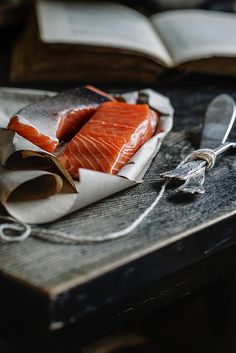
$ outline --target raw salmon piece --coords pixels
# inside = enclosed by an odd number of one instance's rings
[[[79,178],[79,173],[78,168],[85,168],[112,174],[116,174],[121,168],[146,141],[152,137],[156,129],[158,121],[158,115],[146,105],[134,105],[125,103],[113,102],[108,102],[102,104],[93,116],[75,136],[68,144],[65,150],[59,158],[72,177]]]
[[[13,130],[20,135],[46,151],[53,153],[60,141],[69,141],[93,115],[101,103],[113,100],[111,96],[91,86],[86,86],[62,92],[55,96],[44,99],[37,103],[31,104],[21,110],[11,118],[9,123],[8,128]]]

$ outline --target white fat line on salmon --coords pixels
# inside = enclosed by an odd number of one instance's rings
[[[106,156],[102,153],[102,149],[98,149],[97,145],[96,144],[90,137],[90,136],[87,137],[82,135],[80,137],[82,142],[83,142],[86,148],[89,152],[91,155],[90,149],[88,149],[89,144],[91,144],[93,146],[94,150],[96,150],[100,155],[105,162],[106,165],[110,166],[108,161],[107,160]],[[94,154],[93,157],[99,165],[102,165],[102,163],[100,159],[99,160],[96,158],[96,154]],[[82,140],[84,139],[85,141]],[[104,167],[104,164],[103,165]]]

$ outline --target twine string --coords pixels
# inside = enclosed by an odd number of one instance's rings
[[[130,233],[140,225],[144,220],[153,210],[158,204],[162,198],[168,184],[171,181],[167,179],[163,184],[158,194],[154,200],[148,208],[140,215],[128,226],[121,230],[98,236],[96,235],[88,235],[81,236],[55,230],[44,229],[35,227],[33,228],[29,225],[25,223],[17,221],[10,217],[1,217],[16,223],[14,224],[7,223],[0,225],[0,238],[5,241],[22,241],[26,239],[31,235],[41,238],[45,238],[49,241],[53,241],[52,237],[53,237],[64,242],[72,242],[73,244],[96,243],[104,242],[120,238]],[[19,236],[10,236],[4,233],[4,229],[9,229],[19,231],[22,227],[23,225],[25,228],[24,232]],[[178,164],[177,168],[181,167],[183,164],[190,160],[191,154],[183,160]]]
[[[31,226],[23,222],[18,221],[15,219],[11,217],[5,216],[0,216],[0,220],[7,221],[7,223],[0,224],[0,239],[5,242],[17,242],[22,241],[26,239],[30,236],[31,232]],[[13,231],[14,235],[9,235],[8,233]],[[16,231],[19,235],[15,235]]]
[[[70,241],[74,243],[80,244],[89,243],[98,243],[116,239],[123,237],[131,232],[140,225],[143,221],[150,213],[154,209],[161,199],[165,191],[167,185],[170,181],[166,181],[162,186],[160,191],[155,199],[149,207],[137,218],[128,226],[121,230],[99,236],[95,235],[87,236],[88,235],[83,236],[79,236],[63,232],[37,228],[32,229],[32,234],[38,237],[42,237],[50,240],[50,236],[56,237],[56,239],[60,239],[66,241]]]
[[[216,154],[214,150],[205,148],[206,149],[201,149],[195,150],[184,159],[184,163],[181,164],[181,166],[188,161],[199,160],[199,159],[202,160],[206,161],[206,169],[207,171],[213,168],[215,164],[216,158]]]

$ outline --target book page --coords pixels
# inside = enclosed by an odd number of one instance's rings
[[[140,13],[128,7],[113,3],[73,2],[64,1],[64,2],[40,0],[37,4],[37,12],[41,41],[48,43],[80,44],[90,46],[96,46],[126,49],[151,55],[161,62],[168,66],[172,63],[170,56],[158,35],[155,31],[148,18],[147,18]]]
[[[229,57],[236,56],[236,14],[222,13],[203,10],[178,10],[176,11],[170,11],[152,16],[151,20],[168,49],[176,65],[193,60],[214,57]]]

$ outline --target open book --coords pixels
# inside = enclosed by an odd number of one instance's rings
[[[156,83],[161,76],[171,69],[229,75],[236,75],[236,14],[223,13],[200,10],[184,10],[170,11],[154,15],[149,18],[130,8],[116,3],[84,2],[61,2],[45,0],[39,0],[36,6],[36,21],[33,15],[29,24],[21,38],[17,41],[13,54],[11,77],[14,81],[52,81],[111,82],[136,82],[148,84]]]

